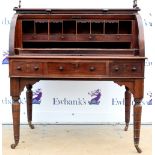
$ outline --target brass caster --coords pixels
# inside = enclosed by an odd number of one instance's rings
[[[142,153],[142,151],[136,143],[135,146],[135,147],[138,153]]]
[[[124,131],[128,131],[128,127],[129,125],[127,123],[124,129]]]
[[[18,145],[16,144],[11,144],[11,149],[16,149],[14,148]]]
[[[34,125],[30,122],[32,121],[28,122],[29,127],[32,129],[34,129]]]

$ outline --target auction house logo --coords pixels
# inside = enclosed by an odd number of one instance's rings
[[[38,89],[34,91],[33,94],[32,103],[35,104],[40,104],[41,103],[42,93],[41,89]]]
[[[88,104],[91,105],[99,105],[101,96],[101,90],[99,89],[92,91],[87,94],[89,94],[91,98],[88,100],[83,97],[79,98],[75,98],[73,99],[66,97],[62,98],[54,97],[53,100],[53,105],[68,105],[66,106],[72,105],[72,106],[74,105],[79,106],[83,106]]]
[[[91,105],[94,104],[99,105],[101,96],[101,90],[99,89],[92,91],[88,93],[91,97],[91,100],[87,102]]]
[[[2,64],[9,64],[8,55],[8,51],[4,51],[6,52],[3,52],[3,57],[4,57],[2,61]]]
[[[149,90],[146,94],[145,98],[142,100],[141,104],[144,105],[149,105],[147,106],[152,105],[152,92],[150,91]],[[121,100],[117,98],[112,98],[112,105],[116,106],[125,105],[125,100],[123,97]],[[135,104],[134,100],[132,100],[131,103],[133,106]]]

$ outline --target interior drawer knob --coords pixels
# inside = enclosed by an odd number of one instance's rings
[[[17,68],[15,68],[19,71],[22,70],[21,66],[17,66]]]
[[[87,37],[91,40],[92,38],[92,36]]]
[[[137,69],[134,65],[131,70],[133,71],[133,72],[137,70]]]
[[[116,72],[119,71],[119,67],[115,67],[114,69]]]
[[[120,38],[120,36],[119,36],[116,37],[118,41]]]
[[[35,35],[32,36],[33,39],[37,39],[37,36]]]
[[[97,69],[93,66],[92,66],[88,69],[91,71],[95,71]]]
[[[64,67],[63,66],[59,66],[59,70],[62,71],[64,70]]]
[[[35,71],[39,70],[39,68],[40,67],[36,66],[34,68]]]

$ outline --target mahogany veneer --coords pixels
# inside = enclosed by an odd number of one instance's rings
[[[125,94],[125,119],[126,125],[125,130],[128,129],[130,118],[130,109],[131,93],[133,94],[135,103],[134,107],[134,144],[138,152],[142,152],[139,146],[141,118],[141,101],[143,97],[144,83],[144,64],[145,60],[143,28],[141,18],[138,13],[139,9],[138,8],[130,9],[105,9],[101,10],[97,9],[86,9],[80,10],[76,9],[27,9],[15,8],[16,13],[12,19],[10,31],[10,36],[9,53],[10,51],[9,62],[10,91],[13,101],[12,107],[13,117],[14,137],[15,143],[11,145],[12,149],[16,147],[19,141],[20,119],[20,104],[19,100],[21,92],[26,85],[27,89],[26,95],[27,97],[27,106],[28,122],[31,128],[35,127],[31,124],[32,118],[32,85],[40,80],[52,80],[56,79],[61,80],[98,80],[113,81],[121,86],[124,85],[126,89]]]

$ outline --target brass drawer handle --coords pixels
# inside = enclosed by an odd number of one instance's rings
[[[40,67],[36,66],[34,68],[35,71],[39,70],[39,68]]]
[[[131,70],[132,70],[134,73],[137,69],[134,65]]]
[[[17,66],[16,70],[17,69],[19,71],[23,70],[22,69],[21,66]]]
[[[97,69],[93,66],[92,66],[88,69],[91,71],[95,71]]]
[[[117,73],[119,71],[119,67],[115,67],[114,69]]]
[[[64,67],[63,66],[59,66],[59,70],[62,71],[64,70]]]

